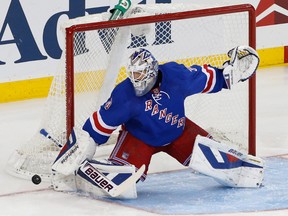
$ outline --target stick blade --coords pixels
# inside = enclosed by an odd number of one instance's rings
[[[131,176],[122,183],[123,184],[118,185],[118,187],[111,193],[109,194],[113,197],[116,197],[120,195],[128,189],[131,185],[132,184],[137,182],[140,178],[144,172],[145,170],[145,165],[143,164],[138,170],[138,171]]]

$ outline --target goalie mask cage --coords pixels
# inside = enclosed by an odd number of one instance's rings
[[[81,127],[85,120],[107,100],[112,90],[116,85],[127,77],[125,71],[129,56],[135,48],[142,47],[150,50],[160,63],[174,61],[189,66],[195,64],[209,64],[220,67],[227,58],[227,51],[239,45],[249,45],[255,48],[255,10],[250,4],[201,9],[194,5],[186,4],[154,4],[152,5],[136,5],[126,12],[124,19],[112,21],[108,21],[109,13],[88,16],[69,21],[66,28],[66,45],[60,68],[53,80],[39,129],[29,141],[19,146],[8,161],[7,169],[10,174],[30,179],[34,174],[40,175],[44,181],[50,178],[52,165],[60,149],[53,143],[52,139],[64,144],[73,126]],[[251,154],[255,154],[255,75],[247,82],[239,83],[232,91],[224,90],[215,94],[199,94],[188,97],[185,102],[185,108],[186,116],[212,134],[216,140],[238,145],[247,150]],[[38,132],[44,128],[53,138],[49,139]],[[112,135],[108,143],[114,144],[116,135]]]

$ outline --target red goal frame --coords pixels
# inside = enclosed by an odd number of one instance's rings
[[[74,125],[74,58],[73,60],[74,46],[73,37],[76,32],[86,31],[107,28],[113,28],[134,25],[176,20],[199,17],[215,15],[236,13],[239,12],[248,12],[249,20],[249,46],[256,48],[256,23],[255,8],[250,4],[243,4],[239,5],[236,5],[190,11],[165,14],[158,15],[133,18],[129,18],[125,19],[85,24],[80,24],[74,25],[66,29],[66,103],[66,126],[67,136],[69,135]],[[249,80],[249,102],[248,133],[249,138],[248,143],[248,150],[249,154],[256,155],[256,73]]]

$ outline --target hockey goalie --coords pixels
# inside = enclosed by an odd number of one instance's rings
[[[257,70],[259,63],[259,58],[257,52],[249,46],[239,46],[227,52],[230,60],[223,62],[223,66],[219,68],[209,65],[193,65],[189,67],[173,62],[160,64],[150,51],[142,48],[137,49],[128,57],[127,76],[129,77],[115,87],[107,101],[88,118],[81,129],[74,128],[69,140],[63,148],[52,166],[54,174],[53,181],[54,189],[62,191],[83,191],[96,196],[105,196],[125,198],[137,198],[136,185],[138,180],[145,180],[152,155],[161,152],[165,152],[184,166],[189,167],[198,172],[211,177],[223,185],[231,187],[261,187],[263,179],[263,159],[250,155],[242,151],[236,146],[231,146],[220,140],[214,140],[213,136],[185,116],[184,105],[185,98],[198,94],[209,94],[216,93],[224,89],[232,91],[234,86],[249,79]],[[106,162],[94,161],[93,157],[98,146],[103,144],[107,141],[111,134],[118,126],[121,126],[117,142]]]

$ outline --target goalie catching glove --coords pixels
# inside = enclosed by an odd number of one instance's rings
[[[224,67],[223,73],[228,89],[232,89],[234,85],[241,81],[243,82],[244,81],[250,78],[256,71],[259,65],[259,57],[257,53],[254,49],[249,46],[239,46],[229,51],[227,54],[230,59],[223,64],[223,69]]]

